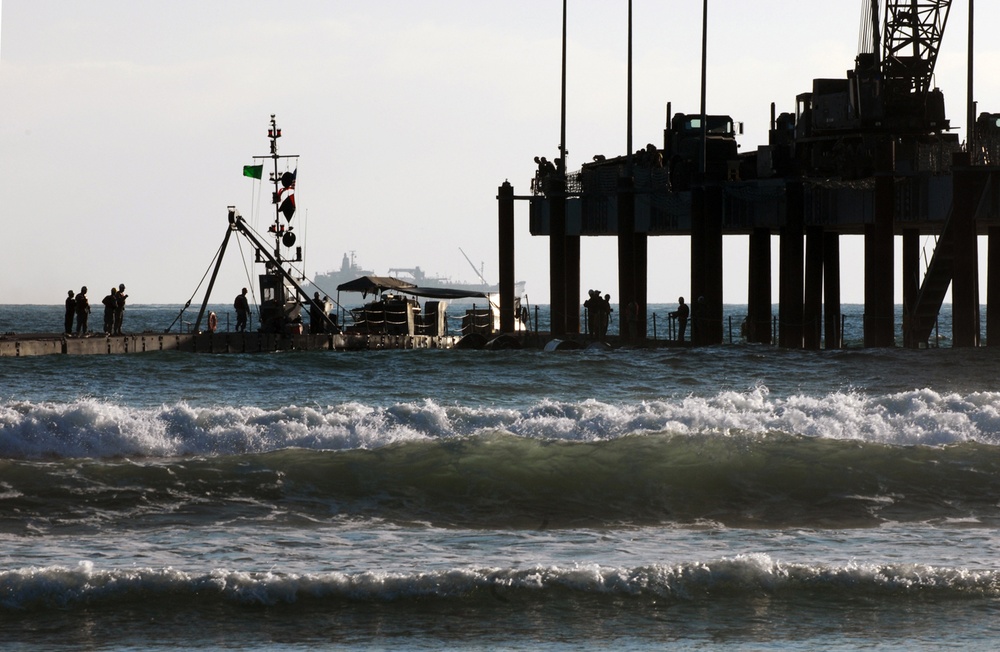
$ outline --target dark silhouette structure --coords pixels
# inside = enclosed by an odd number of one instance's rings
[[[795,97],[795,113],[777,113],[772,103],[769,142],[752,153],[738,154],[736,139],[742,128],[727,115],[673,113],[669,103],[662,145],[615,157],[595,156],[577,171],[534,180],[530,196],[518,197],[506,181],[498,193],[501,239],[501,314],[507,313],[504,278],[513,278],[513,201],[529,201],[531,234],[550,237],[551,299],[554,337],[576,332],[566,314],[579,295],[579,237],[609,236],[618,238],[620,298],[645,318],[647,284],[646,238],[650,236],[688,236],[691,245],[690,296],[702,298],[694,307],[692,341],[704,346],[723,342],[723,238],[732,234],[749,237],[747,340],[771,344],[776,316],[777,345],[790,348],[842,347],[840,308],[840,236],[864,236],[865,347],[895,346],[893,289],[895,276],[894,239],[902,237],[903,346],[926,347],[948,288],[952,290],[954,346],[978,346],[980,329],[977,236],[989,237],[986,344],[1000,345],[1000,122],[1000,114],[981,113],[963,145],[950,131],[942,91],[930,85],[952,0],[928,0],[917,5],[909,0],[873,0],[865,5],[861,43],[855,66],[843,79],[814,79],[811,90]],[[772,315],[772,236],[778,236],[778,315]],[[938,240],[922,271],[920,238],[931,234]],[[647,332],[643,322],[637,330],[640,338]]]

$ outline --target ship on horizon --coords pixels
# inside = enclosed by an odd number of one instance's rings
[[[422,288],[446,288],[470,292],[480,292],[486,294],[495,294],[499,292],[499,285],[485,280],[481,270],[476,270],[481,281],[473,283],[461,281],[453,281],[448,277],[428,274],[419,266],[408,268],[390,268],[386,275]],[[340,268],[318,274],[313,279],[312,283],[318,291],[328,296],[334,296],[340,285],[365,276],[378,276],[375,271],[361,267],[356,260],[355,251],[344,253]],[[515,296],[524,297],[525,281],[516,281],[515,286]]]

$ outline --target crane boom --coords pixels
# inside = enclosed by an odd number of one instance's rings
[[[909,87],[909,92],[924,97],[931,89],[931,83],[952,0],[886,0],[884,33],[883,40],[884,48],[882,65],[884,78],[888,80],[898,80]]]

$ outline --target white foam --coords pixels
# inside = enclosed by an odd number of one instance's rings
[[[848,439],[892,445],[943,445],[971,441],[994,445],[1000,443],[1000,392],[977,392],[970,395],[942,394],[926,389],[876,396],[841,391],[821,397],[799,395],[772,398],[765,386],[742,392],[725,391],[713,396],[624,404],[585,400],[570,403],[544,399],[523,409],[442,405],[430,399],[384,407],[353,402],[330,406],[288,406],[269,410],[255,406],[193,407],[183,402],[154,408],[133,408],[98,399],[82,399],[69,403],[36,403],[16,401],[0,403],[0,456],[17,458],[211,455],[269,451],[292,447],[335,450],[376,448],[399,442],[506,433],[522,437],[586,442],[607,440],[631,435],[656,434],[725,436],[732,433],[782,433],[819,438]]]
[[[1000,598],[998,572],[913,564],[849,564],[837,566],[784,563],[760,552],[709,561],[663,566],[614,567],[595,564],[520,568],[458,568],[436,571],[290,574],[219,569],[206,573],[190,573],[172,568],[97,569],[91,562],[82,562],[75,567],[34,567],[0,572],[0,609],[63,608],[112,600],[155,601],[161,598],[193,595],[239,604],[273,605],[294,603],[307,598],[385,602],[412,599],[467,597],[477,590],[521,593],[527,596],[559,591],[583,595],[644,596],[682,600],[713,599],[720,595],[756,597],[762,592],[773,594],[806,593],[851,596],[961,594]]]

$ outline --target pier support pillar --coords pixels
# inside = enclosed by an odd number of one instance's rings
[[[567,332],[567,321],[566,317],[567,291],[566,264],[567,254],[566,249],[565,180],[553,178],[549,180],[551,191],[547,193],[550,211],[549,255],[550,285],[550,329],[552,337],[563,337]]]
[[[771,344],[772,301],[771,296],[771,237],[770,230],[766,228],[754,228],[749,237],[749,273],[747,331],[747,341],[752,343]]]
[[[515,329],[514,301],[515,297],[515,263],[514,190],[509,181],[505,181],[498,189],[498,233],[499,255],[499,284],[500,332],[505,333],[513,333]]]
[[[902,284],[903,306],[903,345],[907,348],[917,348],[920,343],[916,340],[913,330],[914,324],[911,319],[911,315],[916,305],[920,287],[920,231],[916,228],[904,228],[902,234]]]
[[[786,187],[787,199],[786,221],[779,231],[779,323],[778,336],[779,346],[786,348],[801,348],[803,343],[803,318],[804,314],[803,301],[804,286],[803,275],[803,232],[804,190],[802,182],[789,182]]]
[[[580,235],[566,235],[565,240],[566,264],[565,276],[566,282],[565,307],[564,311],[565,317],[566,333],[580,334],[580,317],[581,309],[580,286],[581,251]]]
[[[840,265],[839,234],[834,232],[823,232],[823,244],[824,320],[825,349],[843,349],[843,339],[841,313],[841,290]]]
[[[644,340],[646,331],[645,318],[646,311],[647,263],[647,244],[645,234],[637,234],[635,228],[635,205],[634,182],[633,177],[621,177],[619,181],[617,200],[618,222],[617,238],[619,283],[618,287],[619,317],[620,334],[624,341],[632,342]]]
[[[635,293],[635,303],[633,316],[635,340],[643,343],[647,338],[648,287],[648,238],[646,233],[634,233],[634,250],[636,270]]]
[[[989,226],[988,231],[987,265],[986,338],[986,346],[1000,346],[1000,226]]]
[[[953,347],[978,347],[980,324],[978,282],[978,256],[976,230],[976,214],[982,189],[980,175],[975,174],[970,166],[969,153],[964,152],[953,155],[953,200],[952,223],[955,239],[954,243],[955,259],[953,271],[952,298]]]
[[[866,225],[864,230],[865,266],[865,302],[864,347],[894,347],[894,258],[893,235],[894,203],[894,144],[887,140],[878,145],[875,185],[874,210],[874,223]]]
[[[822,322],[823,268],[824,250],[822,226],[808,226],[806,230],[805,275],[804,314],[803,345],[806,349],[818,350],[821,346],[822,338]]]
[[[692,289],[691,302],[692,342],[697,345],[721,344],[723,340],[722,307],[723,281],[722,217],[724,200],[721,185],[695,187],[692,192],[691,260],[692,267],[691,274]]]

